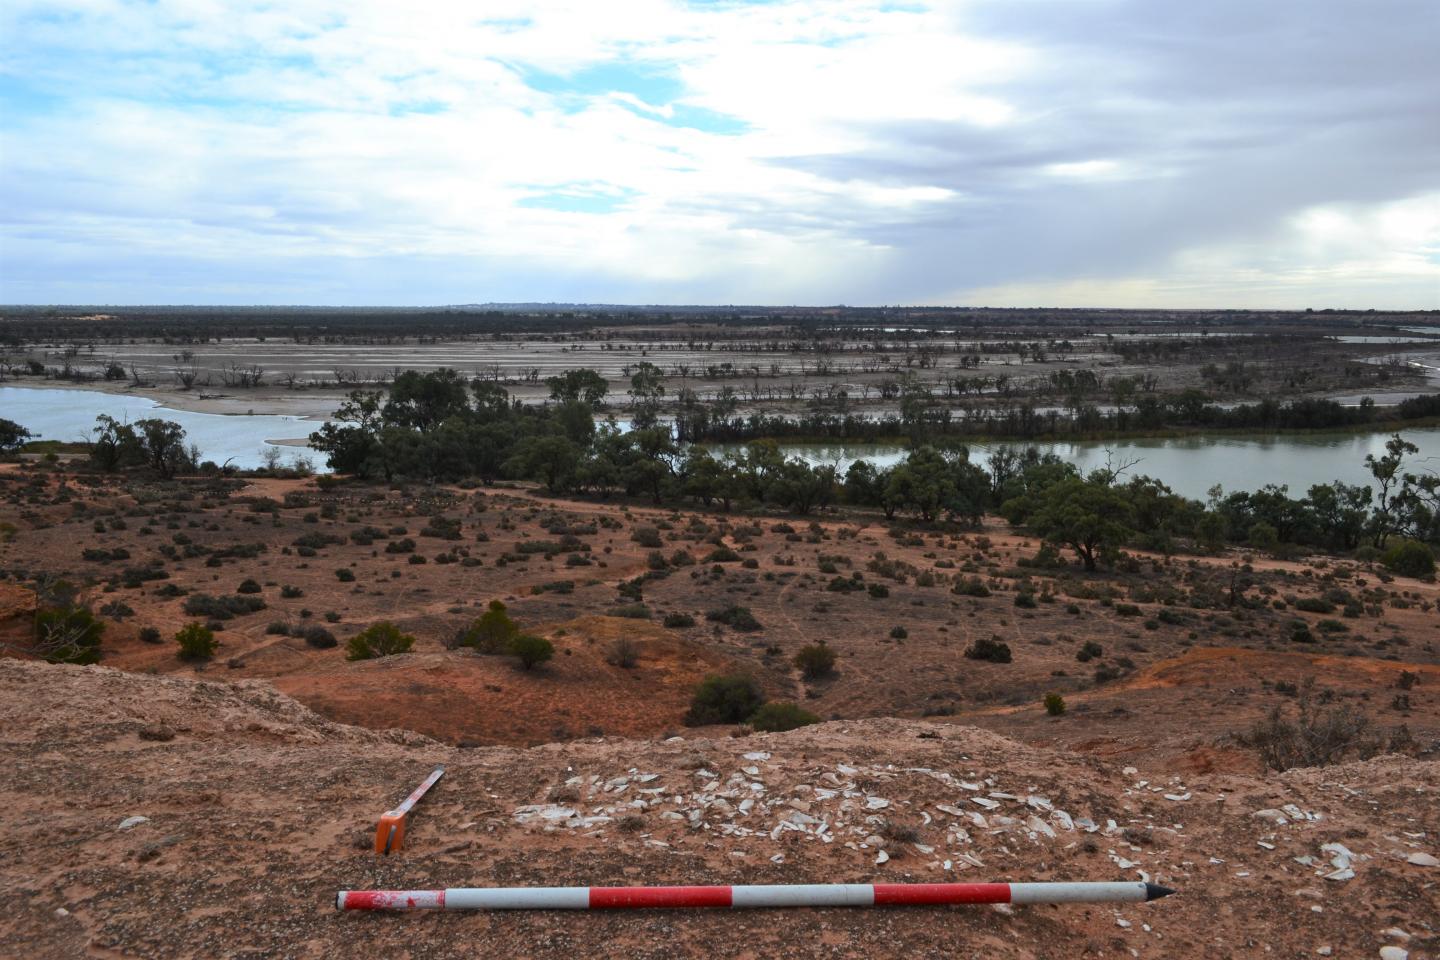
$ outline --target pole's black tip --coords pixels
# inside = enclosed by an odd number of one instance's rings
[[[1175,890],[1161,885],[1146,882],[1146,900],[1147,902],[1159,899],[1175,893]]]

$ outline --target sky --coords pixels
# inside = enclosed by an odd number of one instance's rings
[[[284,0],[270,4],[201,0],[5,0],[0,5],[0,303],[438,304],[520,302],[1436,309],[1440,304],[1440,7],[1432,0],[960,0],[956,2],[660,0]]]

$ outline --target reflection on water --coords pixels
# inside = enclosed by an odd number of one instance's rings
[[[1292,494],[1301,495],[1312,485],[1338,480],[1363,485],[1371,479],[1363,463],[1366,454],[1383,455],[1388,433],[1287,436],[1223,437],[1192,436],[1172,439],[1150,439],[1103,442],[1067,442],[1034,444],[1044,452],[1052,452],[1084,471],[1132,463],[1127,475],[1148,475],[1159,479],[1181,495],[1202,499],[1216,483],[1228,491],[1253,490],[1270,483],[1288,485]],[[904,446],[873,444],[782,444],[782,450],[812,463],[836,463],[842,472],[857,459],[866,459],[878,465],[892,465],[908,454]],[[1440,429],[1406,430],[1403,435],[1421,451],[1413,466],[1417,472],[1440,472]],[[993,447],[1019,444],[975,444],[968,449],[971,462],[982,463]],[[712,446],[717,453],[734,446]]]
[[[80,389],[44,389],[0,386],[0,416],[17,422],[42,439],[70,442],[88,440],[97,416],[104,413],[124,423],[155,416],[178,423],[186,430],[187,442],[198,445],[203,459],[223,464],[228,460],[239,468],[260,467],[262,452],[270,441],[307,437],[319,424],[296,417],[271,415],[226,415],[199,413],[167,408],[148,398]],[[309,455],[318,469],[323,467],[323,458],[307,448],[282,446],[287,464],[296,454]]]
[[[1383,455],[1387,433],[1188,438],[1044,443],[1035,445],[1077,465],[1083,471],[1135,461],[1128,473],[1155,476],[1180,494],[1201,499],[1217,483],[1229,491],[1255,489],[1269,483],[1288,485],[1293,494],[1301,494],[1312,485],[1338,479],[1351,483],[1367,483],[1370,478],[1363,464],[1366,454]],[[14,420],[47,440],[87,440],[96,416],[103,413],[128,422],[155,415],[180,423],[206,459],[248,467],[260,466],[262,451],[270,440],[306,437],[318,424],[295,417],[267,415],[218,415],[172,410],[146,398],[85,390],[0,387],[0,417]],[[906,457],[907,447],[891,444],[821,444],[781,444],[782,451],[814,463],[835,463],[842,471],[859,458],[881,465],[891,465]],[[1404,436],[1422,449],[1414,465],[1417,471],[1440,471],[1440,429],[1405,430]],[[1012,444],[973,444],[969,458],[981,464],[993,447]],[[323,468],[323,458],[307,448],[286,446],[286,461],[296,453],[310,453],[317,468]],[[717,455],[742,445],[712,444],[708,447]]]

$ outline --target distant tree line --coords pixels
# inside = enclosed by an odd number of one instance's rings
[[[926,390],[901,395],[899,412],[877,417],[812,411],[797,416],[756,414],[741,416],[726,413],[726,407],[696,403],[680,406],[675,420],[678,438],[693,442],[740,442],[763,438],[873,442],[896,438],[927,439],[946,435],[1021,440],[1090,436],[1103,433],[1155,433],[1173,429],[1270,431],[1344,429],[1420,420],[1440,416],[1440,395],[1417,396],[1390,407],[1378,407],[1367,398],[1353,407],[1325,399],[1299,399],[1283,403],[1269,398],[1252,404],[1226,406],[1212,403],[1198,390],[1172,396],[1142,394],[1130,405],[1107,409],[1079,403],[1063,409],[1043,408],[1031,403],[957,409],[939,402]]]

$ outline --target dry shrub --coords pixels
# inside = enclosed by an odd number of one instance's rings
[[[1281,771],[1296,767],[1322,766],[1353,760],[1365,760],[1389,751],[1403,751],[1411,741],[1408,732],[1402,728],[1389,734],[1376,729],[1369,716],[1354,706],[1346,705],[1324,706],[1318,703],[1314,694],[1314,683],[1312,679],[1305,682],[1298,694],[1296,716],[1292,720],[1279,704],[1242,739],[1245,744],[1257,750],[1268,768]]]

